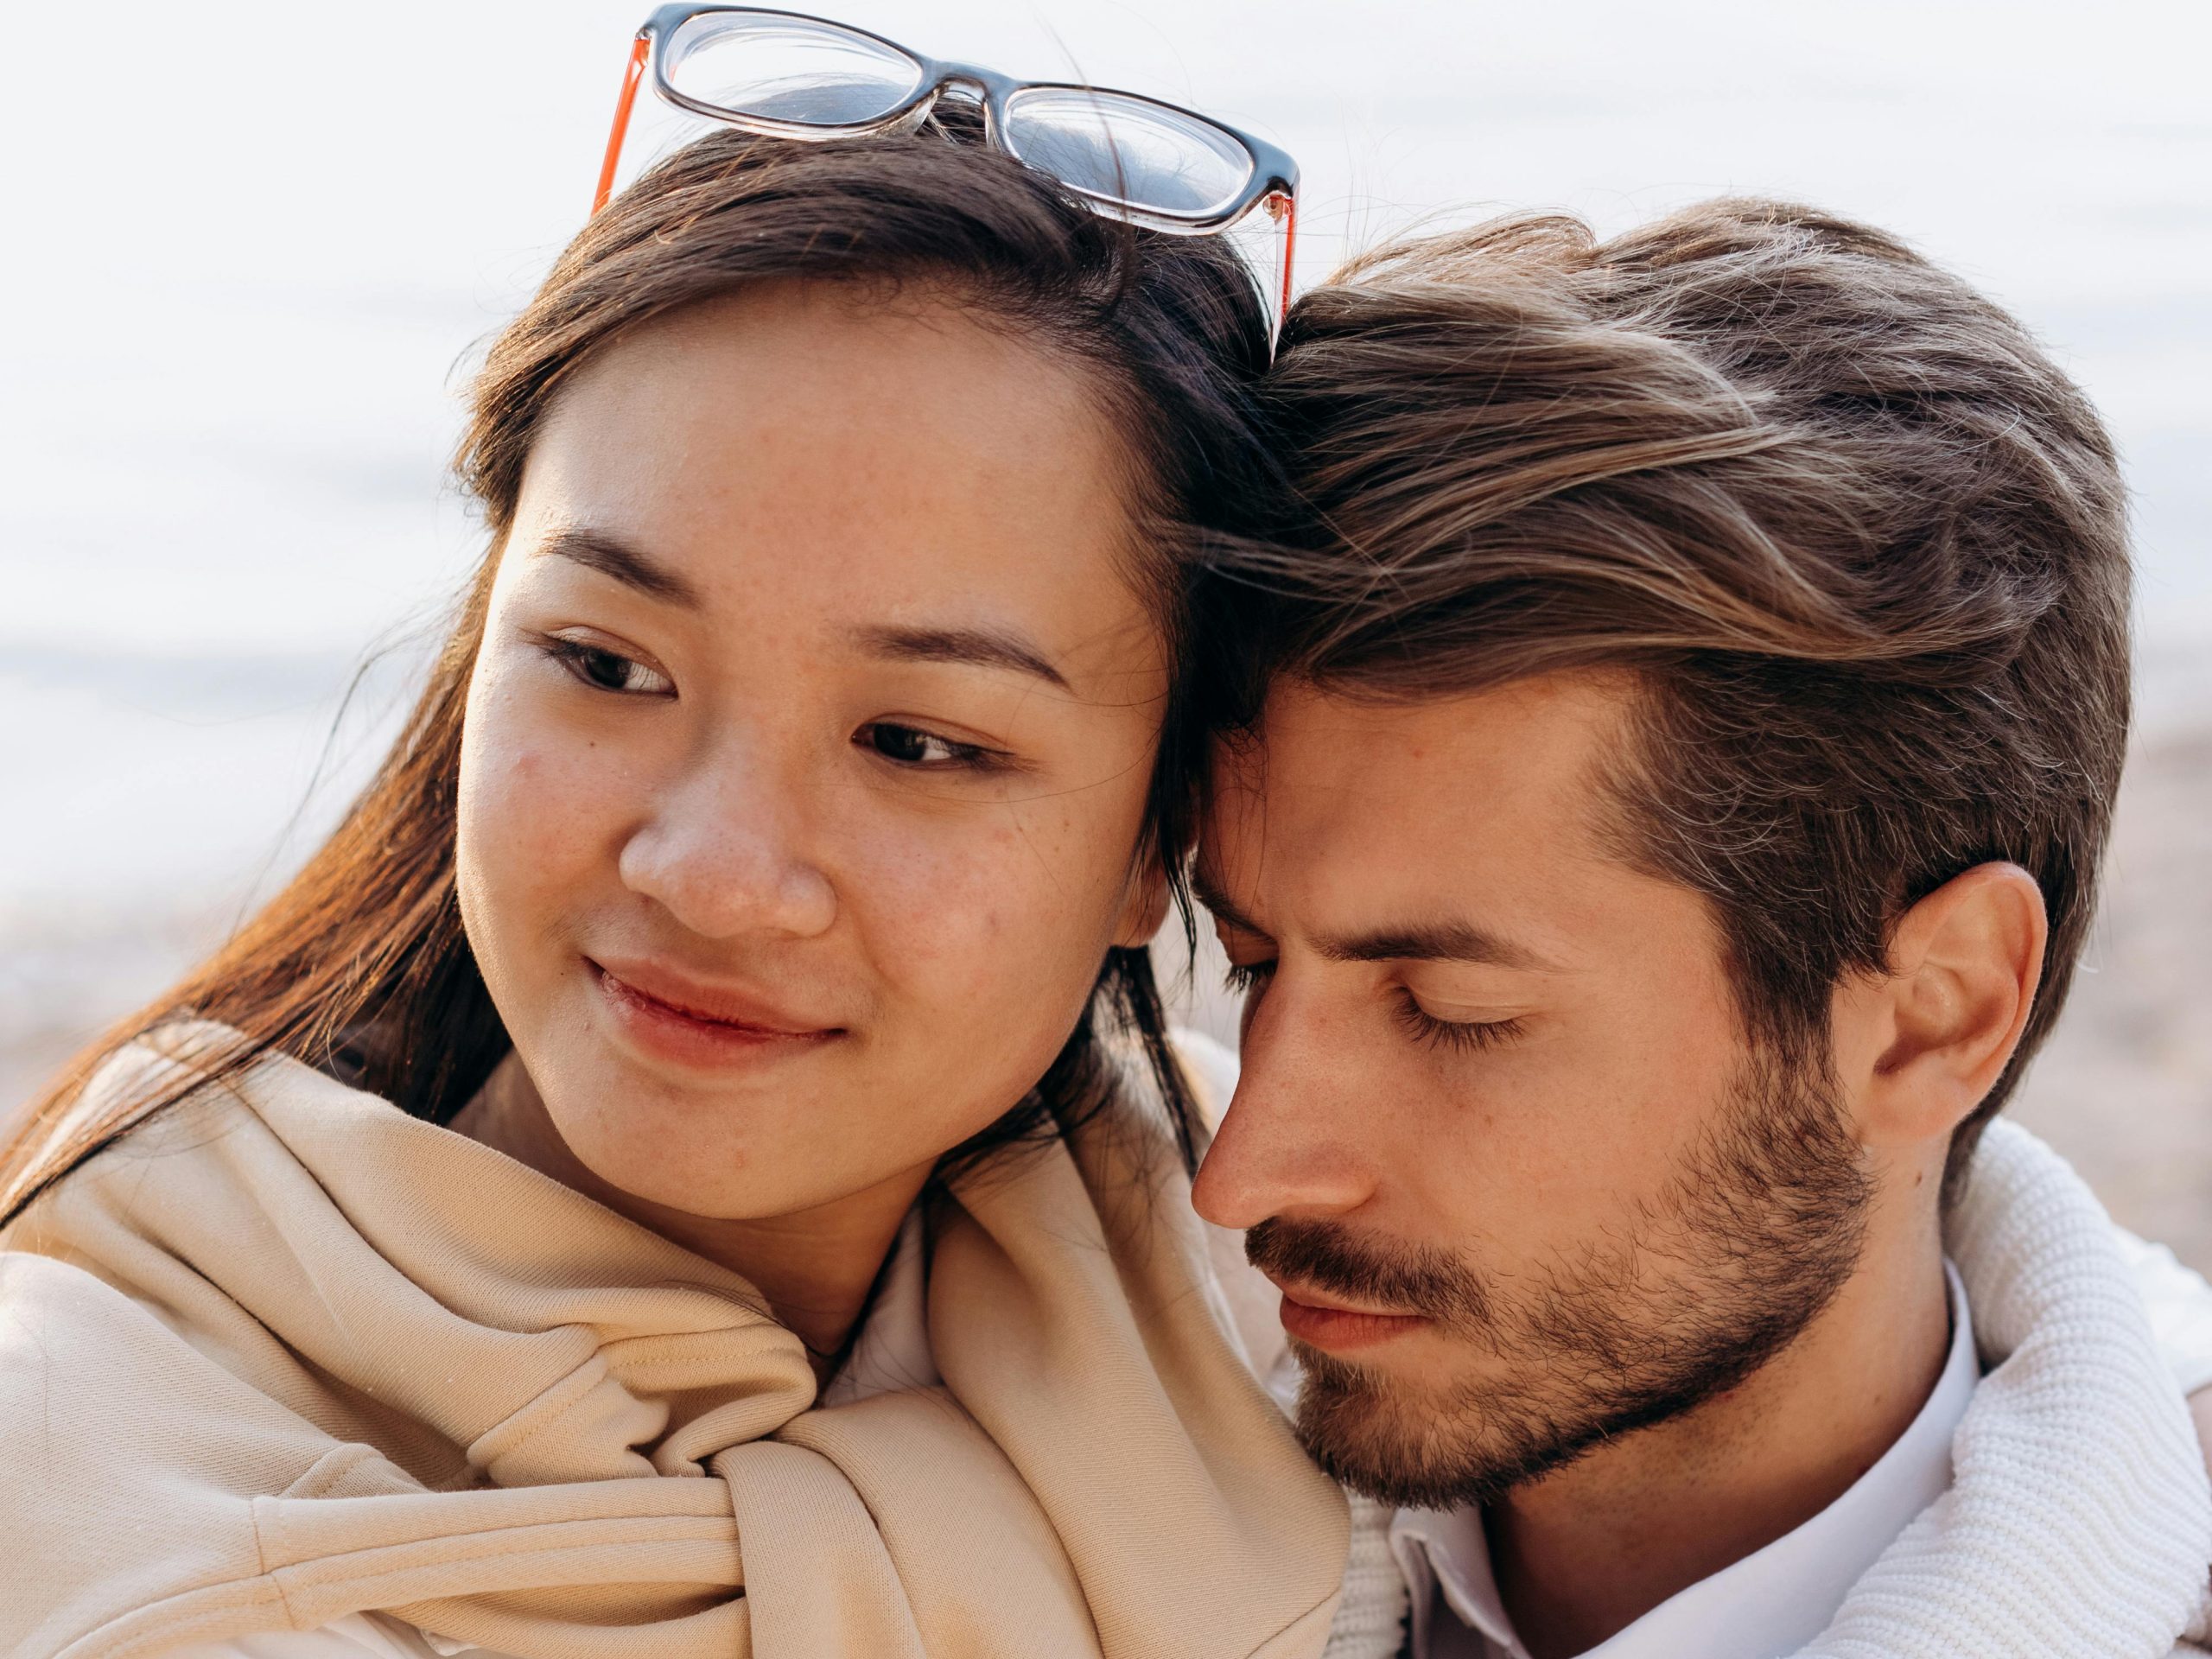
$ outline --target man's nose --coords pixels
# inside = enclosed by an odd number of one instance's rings
[[[1357,1207],[1372,1194],[1371,1169],[1357,1142],[1357,1067],[1347,1033],[1339,1031],[1320,997],[1281,970],[1253,1012],[1243,1037],[1238,1085],[1196,1178],[1192,1199],[1200,1214],[1217,1225],[1243,1230],[1275,1216],[1316,1217],[1340,1215]]]
[[[661,904],[687,931],[710,939],[758,934],[806,938],[829,931],[838,910],[836,887],[814,852],[804,783],[791,767],[779,767],[763,747],[729,735],[696,760],[656,796],[652,813],[623,845],[619,866],[625,886]]]

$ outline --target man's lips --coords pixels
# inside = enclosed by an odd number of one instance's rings
[[[629,1035],[663,1057],[696,1064],[721,1065],[766,1052],[810,1048],[843,1034],[841,1027],[817,1023],[742,991],[700,984],[646,961],[602,962],[585,959],[608,1007]]]
[[[1268,1275],[1282,1293],[1278,1317],[1290,1337],[1317,1348],[1338,1352],[1369,1347],[1429,1328],[1433,1321],[1426,1315],[1376,1312],[1356,1307],[1338,1298],[1294,1282],[1287,1283]]]

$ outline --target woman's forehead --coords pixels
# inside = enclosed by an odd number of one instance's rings
[[[900,630],[1012,638],[1070,679],[1155,671],[1165,651],[1148,599],[1133,582],[1127,551],[1133,529],[1119,447],[1098,418],[1089,377],[1003,334],[911,298],[886,310],[787,283],[672,318],[612,347],[565,391],[531,454],[508,549],[527,559],[558,553],[610,574],[604,550],[717,626],[742,634],[769,627],[883,635]]]

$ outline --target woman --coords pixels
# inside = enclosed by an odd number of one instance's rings
[[[0,1509],[79,1494],[83,1523],[10,1536],[39,1561],[4,1593],[7,1652],[130,1653],[325,1626],[371,1609],[493,1652],[728,1654],[752,1631],[779,1651],[1317,1650],[1344,1555],[1344,1511],[1220,1337],[1182,1171],[1194,1139],[1146,958],[1188,836],[1192,563],[1208,531],[1241,519],[1268,473],[1246,410],[1269,339],[1253,279],[1217,240],[1130,231],[990,148],[957,111],[918,135],[816,147],[717,134],[678,154],[594,219],[488,355],[461,461],[493,543],[401,744],[331,842],[236,940],[120,1033],[154,1035],[53,1094],[10,1157],[8,1301],[102,1348],[85,1388],[47,1346],[36,1389],[70,1377],[70,1423],[35,1413],[49,1461]],[[929,1309],[906,1341],[855,1354],[862,1308],[929,1261]],[[1108,1042],[1125,1032],[1167,1082],[1153,1111]],[[1157,1510],[1192,1520],[1173,1536],[1125,1523]]]
[[[1305,1461],[1241,1361],[1186,1199],[1194,1128],[1143,955],[1175,882],[1200,731],[1190,573],[1208,533],[1243,523],[1273,479],[1245,410],[1268,341],[1251,281],[1217,245],[1117,228],[948,119],[910,137],[816,149],[714,137],[658,168],[591,224],[488,359],[462,461],[493,544],[403,742],[332,842],[237,940],[87,1058],[11,1149],[0,1384],[7,1652],[334,1659],[476,1650],[549,1659],[618,1654],[1313,1654],[1327,1638],[1348,1546],[1344,1502]],[[1157,1084],[1119,1062],[1125,1033]]]

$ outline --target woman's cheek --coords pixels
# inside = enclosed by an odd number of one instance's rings
[[[824,817],[836,828],[834,839],[820,847],[822,861],[836,888],[841,917],[887,993],[927,1021],[971,1019],[976,999],[988,991],[1007,912],[1018,901],[1020,849],[983,813],[920,811],[897,790],[871,789],[848,798]]]
[[[542,935],[567,898],[579,899],[598,888],[601,865],[611,877],[619,855],[625,801],[636,804],[643,784],[633,764],[612,744],[567,727],[532,687],[493,684],[487,697],[472,702],[461,777],[461,828],[465,859],[480,887],[500,897],[503,930],[524,927]]]
[[[1119,876],[1127,861],[1126,844],[1110,825],[1092,824],[1065,801],[1029,803],[995,809],[976,832],[915,868],[923,880],[902,910],[919,923],[906,953],[915,964],[918,982],[933,986],[944,1001],[971,1007],[1078,998],[1089,990],[1116,918]]]

